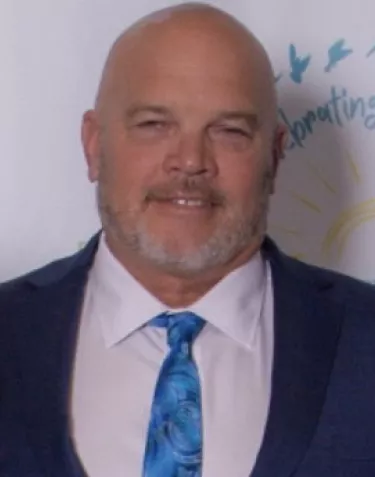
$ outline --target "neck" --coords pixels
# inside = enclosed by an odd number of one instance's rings
[[[262,237],[253,242],[229,262],[225,264],[199,273],[191,274],[174,273],[170,270],[163,269],[138,256],[132,251],[126,250],[115,240],[112,239],[110,235],[106,235],[106,242],[111,252],[116,258],[137,281],[161,302],[170,308],[185,308],[191,305],[201,298],[221,280],[231,272],[249,261],[259,249],[263,240]]]

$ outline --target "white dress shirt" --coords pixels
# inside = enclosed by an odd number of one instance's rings
[[[150,412],[155,386],[161,365],[168,352],[165,330],[144,325],[151,319],[162,312],[171,311],[140,285],[112,255],[102,237],[87,284],[76,351],[71,400],[72,432],[77,454],[89,477],[141,477]],[[254,465],[263,437],[269,407],[273,353],[273,292],[269,267],[258,252],[248,263],[229,274],[203,297],[188,309],[206,320],[207,324],[194,342],[193,353],[201,378],[203,434],[203,477],[248,477]]]

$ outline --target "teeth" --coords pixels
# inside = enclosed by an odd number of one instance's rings
[[[183,206],[200,207],[204,205],[204,203],[202,200],[194,199],[175,199],[174,201],[173,199],[173,203]]]

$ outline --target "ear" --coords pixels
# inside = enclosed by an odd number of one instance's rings
[[[98,180],[100,161],[100,142],[99,138],[100,134],[100,130],[96,112],[94,110],[90,110],[85,112],[82,119],[81,130],[81,139],[88,168],[88,177],[91,182],[95,182]]]
[[[280,162],[285,156],[285,149],[287,144],[288,136],[288,130],[285,124],[281,123],[277,125],[274,135],[272,154],[272,163],[273,181],[271,193],[273,194],[275,191],[275,181],[277,174]]]

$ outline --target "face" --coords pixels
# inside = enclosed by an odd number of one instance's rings
[[[93,111],[85,115],[83,126],[83,137],[91,181],[96,181],[99,210],[107,238],[123,250],[158,267],[178,273],[200,273],[210,268],[224,264],[261,239],[265,231],[267,207],[281,150],[282,134],[271,122],[260,93],[261,85],[232,53],[202,51],[203,48],[175,49],[169,44],[153,52],[148,51],[137,56],[148,59],[142,62],[135,58],[123,69],[128,70],[126,77],[117,76],[115,93],[102,121]]]

